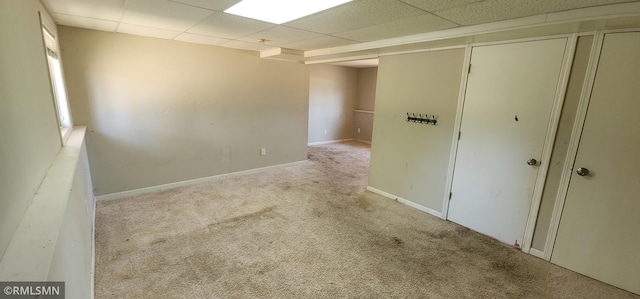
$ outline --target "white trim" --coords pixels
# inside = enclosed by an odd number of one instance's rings
[[[471,46],[476,47],[490,46],[499,45],[511,44],[528,42],[548,40],[563,39],[563,38],[567,39],[571,37],[576,34],[556,34],[554,35],[550,35],[538,36],[523,38],[512,39],[496,41],[472,43]]]
[[[107,200],[112,200],[135,196],[149,193],[159,191],[171,189],[179,187],[188,186],[218,180],[224,178],[242,175],[257,173],[268,170],[294,166],[307,163],[307,160],[300,161],[252,169],[228,173],[206,177],[194,179],[159,185],[131,190],[120,192],[112,193],[104,195],[96,196],[96,200],[100,201]]]
[[[313,57],[377,49],[389,47],[420,43],[485,34],[503,32],[511,30],[522,29],[553,25],[558,25],[570,23],[604,19],[609,18],[628,17],[640,15],[640,3],[623,3],[584,8],[552,13],[537,15],[514,19],[470,26],[466,26],[438,31],[418,34],[388,39],[330,48],[305,51],[304,57]]]
[[[534,256],[539,258],[544,259],[544,252],[534,248],[531,248],[529,252],[529,254],[533,255]]]
[[[355,109],[353,110],[354,112],[363,113],[374,114],[374,111],[365,110],[361,110]]]
[[[371,143],[371,141],[364,140],[358,139],[354,139],[354,141],[356,141],[368,144],[370,145]]]
[[[332,140],[328,141],[314,142],[308,143],[308,146],[313,146],[330,144],[346,142],[355,140],[353,139],[355,138],[347,138],[349,139]]]
[[[95,222],[96,216],[95,218],[96,212],[96,198],[94,195],[93,201],[92,232],[92,236],[91,234],[92,240],[91,265],[90,280],[91,278],[90,289],[90,298],[95,299],[95,226],[96,228]]]
[[[448,216],[449,196],[452,189],[453,178],[459,140],[458,137],[461,127],[464,103],[466,92],[472,49],[472,45],[467,45],[465,48],[465,53],[460,84],[457,107],[452,140],[451,149],[446,179],[442,211],[442,218],[446,220]]]
[[[576,46],[577,42],[577,34],[572,34],[567,38],[561,71],[558,78],[558,84],[555,92],[555,96],[548,126],[542,152],[540,166],[537,174],[532,197],[522,242],[524,252],[530,252],[533,236],[535,229],[543,191],[546,180],[556,136],[563,105]]]
[[[605,35],[601,32],[597,32],[594,37],[584,83],[581,93],[575,120],[573,126],[569,145],[561,177],[554,207],[552,215],[544,251],[544,260],[551,260],[552,253],[560,223],[560,220],[566,197],[573,168],[577,154],[580,138],[584,124],[592,90],[595,80],[596,72]]]
[[[418,53],[425,52],[441,51],[445,50],[462,49],[467,47],[467,45],[459,45],[455,46],[437,47],[431,48],[419,49],[402,51],[390,52],[383,53],[379,54],[379,57],[390,56],[408,54]]]
[[[577,33],[578,38],[579,37],[586,36],[594,36],[596,33],[596,31],[588,31],[590,32],[585,32]]]
[[[409,206],[437,217],[442,218],[442,213],[427,207],[414,202],[394,195],[367,185],[367,190],[385,197],[392,199]]]
[[[352,61],[361,60],[374,59],[378,58],[378,54],[367,54],[365,55],[352,56],[342,57],[332,58],[316,60],[306,60],[305,59],[304,64],[315,64],[330,63],[337,62]]]

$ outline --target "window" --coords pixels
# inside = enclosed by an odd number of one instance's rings
[[[58,51],[58,44],[55,36],[52,30],[49,30],[44,23],[42,27],[44,40],[46,48],[46,53],[50,76],[52,92],[57,116],[57,121],[60,128],[60,132],[64,141],[71,131],[72,126],[73,126],[68,103],[66,90],[61,63]]]

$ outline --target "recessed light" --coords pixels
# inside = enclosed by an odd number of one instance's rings
[[[277,24],[281,24],[321,11],[352,1],[353,0],[244,0],[240,2],[224,11],[224,12],[236,15],[259,20]]]

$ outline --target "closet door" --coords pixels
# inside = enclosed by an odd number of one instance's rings
[[[563,62],[567,38],[555,39],[476,47],[472,48],[471,67],[468,79],[461,126],[461,130],[452,185],[452,195],[447,219],[510,244],[522,244],[537,175],[545,175],[539,173],[542,154]]]
[[[551,260],[554,263],[640,295],[640,32],[624,33],[606,34],[604,41],[582,134]]]

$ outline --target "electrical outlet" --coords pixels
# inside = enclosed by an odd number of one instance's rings
[[[265,156],[266,154],[266,148],[261,148],[260,153],[261,156]]]
[[[360,133],[361,131],[361,129],[359,128],[357,128],[357,132]]]
[[[326,136],[327,132],[327,129],[324,129],[324,133]]]

